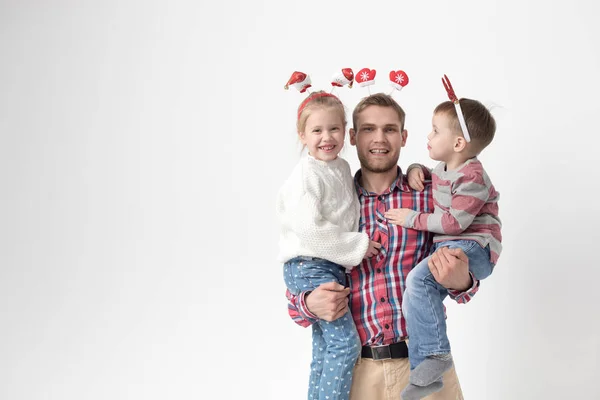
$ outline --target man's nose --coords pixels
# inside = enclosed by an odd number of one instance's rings
[[[376,129],[374,133],[374,139],[376,142],[380,142],[385,141],[385,135],[383,131],[383,129]]]

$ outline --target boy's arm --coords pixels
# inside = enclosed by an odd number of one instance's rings
[[[431,180],[432,176],[431,175],[431,169],[423,165],[416,163],[412,163],[408,168],[406,174],[408,175],[412,169],[419,168],[422,170],[424,177],[425,180]]]
[[[412,210],[407,210],[403,225],[405,227],[419,230],[428,231],[440,234],[460,234],[470,225],[486,203],[489,197],[489,190],[480,174],[474,174],[470,175],[464,175],[456,180],[452,188],[452,196],[450,208],[446,212],[426,213],[422,213]]]

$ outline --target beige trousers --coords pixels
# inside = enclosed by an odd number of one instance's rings
[[[372,359],[363,358],[359,358],[353,372],[353,380],[350,395],[350,400],[401,400],[400,394],[408,383],[410,372],[410,366],[408,358],[372,361]],[[432,394],[423,400],[464,400],[456,372],[453,367],[443,375],[443,381],[444,385],[442,390]]]

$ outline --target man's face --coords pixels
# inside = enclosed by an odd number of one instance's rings
[[[386,172],[396,168],[399,158],[401,148],[405,145],[407,137],[407,130],[401,130],[401,122],[395,110],[391,107],[376,106],[372,105],[364,109],[358,116],[356,131],[350,128],[350,142],[357,147],[357,153],[362,169],[377,173]]]

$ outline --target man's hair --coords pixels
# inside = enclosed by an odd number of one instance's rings
[[[305,130],[308,117],[311,115],[312,111],[316,109],[333,108],[338,113],[342,120],[345,129],[347,123],[344,106],[338,98],[334,96],[321,96],[326,92],[322,91],[318,91],[312,93],[305,99],[306,103],[302,109],[302,104],[298,107],[299,115],[297,122],[297,131],[302,132]]]
[[[354,109],[352,117],[353,121],[353,127],[356,131],[358,128],[357,123],[359,115],[363,110],[370,106],[376,106],[389,107],[393,108],[396,112],[399,118],[401,124],[400,131],[404,130],[405,116],[405,112],[397,102],[389,95],[382,93],[377,93],[366,97],[362,99]]]
[[[477,154],[491,143],[494,137],[496,128],[495,120],[487,108],[479,101],[466,98],[460,98],[460,104],[468,131]],[[454,103],[450,101],[445,101],[437,106],[434,111],[434,114],[441,113],[445,114],[451,119],[452,123],[451,128],[458,133],[462,132]]]

